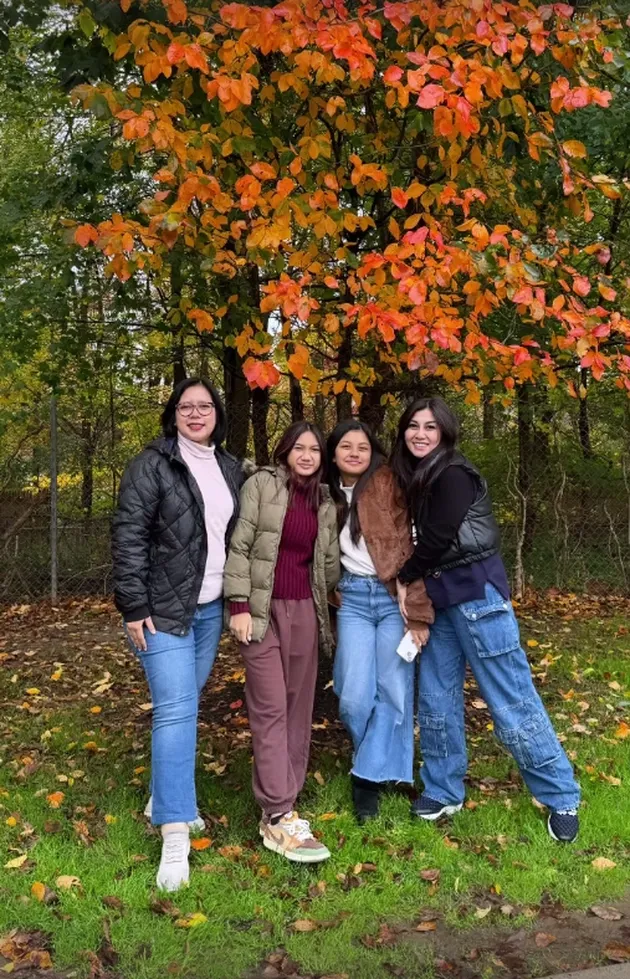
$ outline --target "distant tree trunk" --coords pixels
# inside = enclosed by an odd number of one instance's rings
[[[322,393],[315,394],[314,405],[314,417],[315,423],[323,432],[326,426],[325,409],[325,401]]]
[[[578,423],[579,439],[583,457],[585,460],[592,459],[594,454],[592,448],[590,424],[587,395],[589,379],[589,374],[588,369],[582,368],[580,372],[580,385],[581,389],[579,399],[579,408]]]
[[[184,358],[184,332],[181,324],[174,324],[171,331],[172,342],[173,387],[175,387],[187,377]],[[171,269],[171,306],[173,310],[179,303],[184,285],[184,279],[182,267],[182,256],[180,252],[175,250],[173,255]]]
[[[304,408],[303,395],[300,380],[290,373],[290,396],[291,416],[292,422],[298,421],[304,419]]]
[[[495,406],[492,402],[491,397],[491,391],[485,387],[482,390],[483,416],[483,436],[484,440],[492,440],[495,436]]]
[[[523,549],[523,554],[528,554],[532,550],[534,534],[534,518],[531,498],[533,481],[534,445],[534,431],[531,389],[530,384],[522,384],[517,389],[518,447],[519,451],[518,468],[518,487],[521,500],[521,511],[520,518]]]
[[[340,380],[347,380],[347,372],[351,362],[352,354],[352,334],[349,329],[345,329],[343,339],[338,351],[337,366],[337,378]],[[337,422],[341,421],[352,417],[352,399],[350,394],[345,390],[336,395]]]
[[[239,459],[246,457],[249,433],[250,389],[242,370],[242,359],[234,347],[226,347],[224,357],[224,379],[225,403],[227,418],[227,431],[226,448]]]
[[[386,412],[386,405],[381,403],[381,399],[383,394],[383,387],[377,384],[374,387],[365,389],[362,393],[362,400],[359,409],[359,416],[360,420],[369,426],[376,436],[382,428]]]
[[[270,401],[269,389],[255,389],[252,393],[252,422],[255,458],[256,464],[260,466],[270,464],[269,441],[267,423]]]
[[[92,425],[89,420],[83,419],[81,427],[81,435],[82,439],[81,448],[81,472],[82,476],[81,489],[81,507],[85,516],[91,516],[93,505],[94,475],[93,467],[94,465],[94,451]]]

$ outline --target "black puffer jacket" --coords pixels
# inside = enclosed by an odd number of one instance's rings
[[[126,621],[138,621],[151,616],[157,630],[176,635],[185,635],[189,629],[198,601],[205,569],[207,550],[203,500],[198,486],[181,457],[176,438],[158,438],[130,462],[121,481],[118,508],[112,526],[112,548],[115,604]],[[222,449],[217,449],[216,458],[234,501],[234,512],[226,530],[226,551],[238,514],[240,488],[244,480],[242,464]]]

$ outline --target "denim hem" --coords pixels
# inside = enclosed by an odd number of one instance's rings
[[[159,826],[172,823],[189,823],[194,821],[197,817],[198,813],[191,810],[187,813],[183,814],[167,814],[163,817],[161,813],[152,812],[151,823],[154,826]]]
[[[402,783],[408,785],[413,785],[413,777],[401,777],[398,775],[389,775],[377,778],[372,775],[364,774],[356,770],[353,765],[349,773],[357,778],[376,783],[382,783],[393,782]]]

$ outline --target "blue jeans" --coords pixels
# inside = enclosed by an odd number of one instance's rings
[[[519,628],[510,602],[504,599],[493,585],[486,583],[485,598],[437,610],[429,641],[420,657],[419,682],[419,722],[423,766],[421,772],[425,793],[434,800],[449,805],[463,802],[467,759],[464,720],[464,677],[468,662],[492,718],[496,736],[513,756],[532,795],[551,810],[575,809],[579,803],[580,792],[570,763],[557,737],[534,685],[526,655],[520,644]]]
[[[152,751],[152,824],[194,821],[197,814],[195,783],[195,769],[198,707],[199,698],[214,663],[223,625],[223,602],[221,598],[197,607],[190,630],[186,636],[177,636],[161,632],[152,635],[145,629],[147,652],[135,650],[143,666],[150,689],[153,706]]]
[[[376,577],[363,577],[344,572],[338,588],[342,598],[337,620],[337,645],[333,674],[334,691],[339,698],[340,716],[353,741],[354,750],[352,773],[358,777],[375,782],[392,781],[413,782],[413,719],[414,664],[407,663],[395,652],[405,630],[397,603]]]

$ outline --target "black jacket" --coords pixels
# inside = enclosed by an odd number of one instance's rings
[[[205,569],[207,550],[203,500],[197,484],[182,459],[176,438],[159,438],[150,444],[129,463],[121,481],[118,508],[112,525],[112,549],[115,605],[126,621],[137,621],[151,616],[157,630],[171,634],[185,635],[190,627],[198,601]],[[244,479],[242,464],[220,447],[216,452],[216,458],[234,501],[234,512],[226,531],[226,550],[238,516],[239,492]]]
[[[457,452],[446,468],[439,474],[427,498],[416,517],[417,537],[414,552],[400,571],[398,577],[401,582],[407,583],[426,576],[481,561],[497,553],[500,545],[499,530],[494,517],[486,481],[472,464]]]

